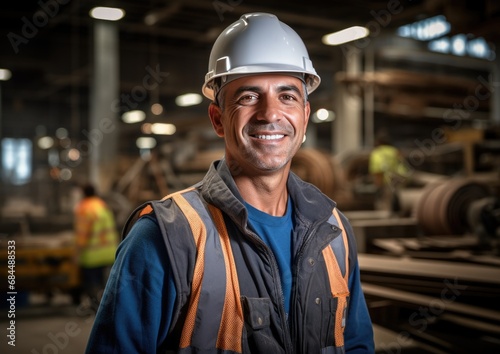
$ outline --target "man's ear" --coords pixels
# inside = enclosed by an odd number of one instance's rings
[[[305,107],[304,107],[305,125],[305,130],[307,129],[308,121],[309,123],[310,113],[310,103],[311,102],[307,101]]]
[[[213,103],[211,103],[208,108],[208,113],[213,127],[216,133],[219,137],[224,137],[224,130],[222,122],[222,112],[221,108],[217,105]]]

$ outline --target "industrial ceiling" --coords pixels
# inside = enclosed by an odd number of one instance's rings
[[[87,123],[93,64],[93,20],[89,16],[89,10],[95,6],[117,6],[127,11],[125,17],[115,24],[119,29],[119,64],[120,94],[127,94],[140,84],[148,69],[155,68],[162,72],[165,78],[137,107],[145,110],[151,103],[160,102],[165,108],[164,115],[147,119],[174,120],[188,122],[187,126],[206,117],[206,104],[190,108],[179,108],[173,103],[177,95],[189,92],[199,92],[205,75],[210,48],[219,33],[244,13],[253,12],[271,12],[293,27],[303,37],[317,70],[323,79],[322,87],[310,98],[319,105],[330,99],[334,75],[343,67],[337,62],[339,48],[326,46],[320,41],[323,35],[354,25],[371,27],[372,37],[393,34],[399,26],[444,13],[452,26],[452,33],[466,32],[483,37],[491,43],[498,43],[500,38],[499,24],[500,8],[494,0],[462,1],[401,0],[351,1],[328,0],[290,1],[205,0],[163,1],[50,0],[30,1],[20,0],[3,4],[0,13],[0,26],[2,33],[0,52],[0,67],[9,69],[12,73],[11,79],[1,84],[3,104],[1,126],[1,136],[34,137],[37,126],[43,125],[49,133],[62,126],[67,128],[71,134],[77,134]]]

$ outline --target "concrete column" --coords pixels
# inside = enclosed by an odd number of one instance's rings
[[[374,100],[375,96],[374,91],[374,84],[369,84],[365,86],[363,94],[364,100],[364,146],[368,148],[373,148],[374,146],[375,134],[374,123]],[[365,66],[364,70],[365,74],[373,74],[375,70],[374,57],[374,48],[372,44],[366,48],[365,57]]]
[[[93,37],[94,43],[93,74],[92,73],[89,131],[85,135],[89,142],[90,161],[89,170],[91,182],[95,185],[99,192],[104,193],[109,190],[116,176],[117,154],[117,146],[119,130],[118,119],[118,112],[112,108],[119,95],[119,71],[118,30],[115,22],[95,20],[93,25],[94,33]]]
[[[1,169],[3,169],[3,145],[2,147],[3,139],[3,132],[2,128],[3,120],[3,109],[2,102],[3,104],[2,91],[2,84],[0,80],[0,215],[2,210],[5,203],[6,197],[6,183],[4,183],[3,179],[4,177]]]
[[[332,135],[334,137],[333,144],[333,149],[335,153],[340,153],[346,151],[358,150],[362,145],[362,100],[358,87],[354,86],[352,88],[348,87],[344,84],[336,84],[334,90],[334,100],[337,113],[333,126],[334,131]],[[341,56],[337,56],[337,60],[342,61],[345,73],[349,75],[361,75],[362,54],[361,50],[350,50],[343,52]]]
[[[500,125],[500,55],[497,54],[492,67],[491,80],[490,84],[491,84],[492,97],[490,99],[491,118],[494,125]],[[497,49],[500,43],[496,43]]]

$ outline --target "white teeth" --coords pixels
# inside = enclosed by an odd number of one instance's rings
[[[257,135],[256,138],[261,139],[267,140],[271,140],[280,139],[284,137],[284,135],[282,134],[278,134],[274,135]]]

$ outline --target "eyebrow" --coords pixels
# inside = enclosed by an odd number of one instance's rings
[[[263,90],[258,86],[241,86],[237,88],[233,95],[234,97],[238,96],[242,93],[247,91],[259,93],[263,92]]]
[[[296,93],[302,97],[303,95],[303,94],[299,88],[295,85],[282,85],[278,87],[278,92],[281,92],[292,91]]]

